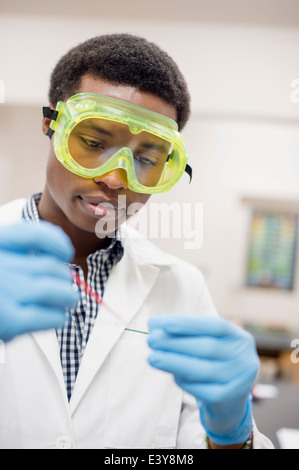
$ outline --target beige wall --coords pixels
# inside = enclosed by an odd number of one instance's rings
[[[111,12],[91,14],[87,13],[92,1],[87,1],[84,15],[70,14],[51,7],[50,15],[37,1],[35,9],[22,11],[15,6],[16,2],[0,2],[4,7],[0,16],[0,79],[5,81],[7,103],[0,105],[0,203],[41,190],[44,183],[48,141],[41,132],[41,106],[46,103],[48,76],[57,59],[69,48],[80,41],[97,34],[109,32],[130,32],[142,35],[158,43],[176,59],[188,81],[192,97],[192,117],[184,132],[194,173],[193,183],[189,186],[185,178],[168,194],[154,197],[153,201],[202,202],[204,210],[204,235],[202,247],[196,250],[184,250],[184,240],[155,240],[160,246],[200,267],[204,272],[217,307],[224,316],[264,322],[276,322],[299,329],[299,277],[297,272],[296,290],[291,293],[261,291],[244,288],[244,271],[247,249],[249,210],[241,201],[244,196],[269,199],[299,201],[299,104],[290,102],[291,81],[299,76],[299,26],[298,3],[284,0],[272,2],[260,1],[260,16],[234,8],[234,1],[226,2],[231,8],[231,14],[223,7],[225,1],[219,0],[219,8],[212,10],[201,1],[191,3],[192,8],[182,16],[179,8],[167,18],[167,11],[163,9],[160,16],[146,15],[149,2],[138,2],[139,8],[130,16],[129,9],[135,2],[127,3],[126,14],[114,19]],[[155,2],[151,2],[151,12],[155,7]]]
[[[2,104],[0,107],[0,128],[1,132],[0,155],[0,201],[2,204],[18,197],[28,197],[33,192],[42,190],[45,178],[45,170],[47,158],[48,139],[42,132],[42,112],[40,107],[27,105],[13,106]]]

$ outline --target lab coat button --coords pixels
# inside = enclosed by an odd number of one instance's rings
[[[72,443],[71,439],[67,436],[61,436],[57,438],[55,443],[56,447],[56,448],[63,449],[69,449],[72,447]]]

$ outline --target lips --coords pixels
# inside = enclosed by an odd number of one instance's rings
[[[118,201],[116,200],[110,200],[98,197],[88,196],[79,196],[79,198],[88,203],[96,206],[101,205],[101,206],[106,204],[108,208],[109,206],[111,207],[112,205],[114,209],[118,209]]]
[[[123,211],[126,207],[118,205],[119,201],[117,200],[109,200],[94,196],[78,196],[79,200],[86,211],[91,215],[99,217],[105,216],[116,217],[119,211]]]

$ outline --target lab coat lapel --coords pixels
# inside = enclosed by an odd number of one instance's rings
[[[33,332],[32,335],[42,351],[49,362],[57,378],[58,382],[66,403],[68,402],[65,384],[61,365],[59,347],[57,338],[55,330],[49,330],[47,331]]]
[[[159,268],[155,266],[148,264],[139,265],[131,260],[129,255],[125,253],[123,259],[113,268],[106,285],[103,301],[94,326],[87,344],[80,366],[70,402],[70,407],[71,413],[73,413],[96,373],[103,363],[114,345],[128,324],[140,308],[154,284],[159,272]],[[117,317],[112,314],[111,310],[117,314]]]

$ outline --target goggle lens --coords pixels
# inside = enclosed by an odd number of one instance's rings
[[[88,118],[79,122],[72,130],[68,139],[68,149],[74,161],[82,167],[89,169],[103,168],[106,171],[110,164],[114,168],[121,167],[127,170],[129,177],[134,173],[138,182],[144,186],[149,187],[154,187],[162,182],[166,182],[172,179],[175,169],[172,170],[172,161],[169,157],[172,150],[172,144],[158,136],[148,132],[143,131],[137,134],[132,133],[128,125],[110,120],[99,118]],[[120,149],[124,149],[123,153]],[[127,152],[129,148],[131,152]]]

